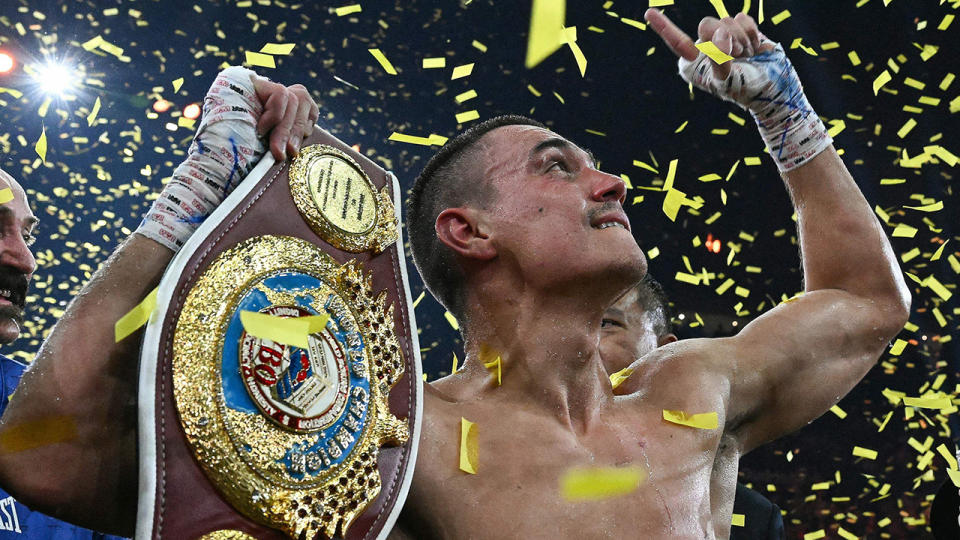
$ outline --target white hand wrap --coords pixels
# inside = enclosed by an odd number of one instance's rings
[[[738,58],[731,61],[731,71],[726,80],[719,80],[714,76],[711,59],[702,53],[693,62],[681,58],[678,63],[681,77],[689,83],[722,99],[736,103],[752,113],[769,152],[781,171],[788,171],[801,165],[820,153],[833,142],[823,123],[813,110],[808,102],[796,73],[780,44],[776,44],[775,49],[749,58]]]
[[[176,252],[206,218],[250,171],[267,149],[265,145],[257,136],[256,125],[264,109],[256,97],[252,76],[256,75],[252,70],[234,66],[220,72],[204,99],[202,119],[185,161],[176,168],[170,181],[163,189],[136,232],[157,241]]]

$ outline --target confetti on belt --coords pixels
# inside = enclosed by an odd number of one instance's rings
[[[281,317],[250,311],[242,311],[240,315],[241,322],[246,332],[260,339],[268,339],[277,343],[304,348],[309,348],[309,336],[323,331],[329,319],[329,314],[325,313],[320,315],[297,317]]]

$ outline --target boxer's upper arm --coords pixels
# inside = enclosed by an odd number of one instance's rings
[[[730,395],[727,413],[727,428],[740,442],[744,453],[768,441],[800,428],[820,416],[852,389],[874,365],[897,329],[888,328],[890,317],[886,316],[886,306],[835,288],[811,292],[777,307],[750,323],[735,337],[722,340],[723,344],[715,349],[717,360],[729,365]]]

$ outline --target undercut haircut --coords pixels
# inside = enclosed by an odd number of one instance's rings
[[[549,129],[536,120],[517,115],[501,115],[472,126],[449,141],[431,158],[413,184],[407,208],[408,233],[414,262],[431,294],[464,326],[464,290],[465,276],[452,250],[440,241],[436,234],[435,225],[438,215],[446,209],[468,205],[484,208],[493,200],[494,190],[482,176],[476,160],[477,141],[490,131],[507,125],[526,125]]]
[[[635,287],[637,291],[637,301],[643,312],[651,318],[656,336],[660,338],[673,331],[672,314],[666,294],[661,284],[648,273]]]

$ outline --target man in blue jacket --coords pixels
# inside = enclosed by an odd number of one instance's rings
[[[22,187],[0,168],[0,344],[10,344],[19,337],[23,322],[23,314],[29,281],[36,268],[36,261],[29,247],[33,242],[38,219],[33,215]],[[95,540],[116,538],[72,525],[31,510],[12,497],[0,485],[0,539],[15,538],[62,540]],[[0,416],[4,412],[11,396],[15,390],[26,367],[24,364],[0,354]],[[0,445],[12,450],[19,446],[28,445],[43,434],[23,432],[20,437],[6,437],[0,441]]]

